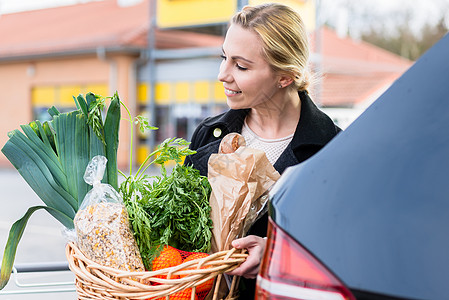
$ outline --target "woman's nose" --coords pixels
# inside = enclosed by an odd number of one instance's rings
[[[222,61],[221,65],[220,66],[218,76],[217,76],[219,81],[224,82],[230,82],[232,77],[231,76],[227,66],[226,61]]]

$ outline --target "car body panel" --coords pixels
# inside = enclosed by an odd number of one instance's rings
[[[319,259],[346,284],[349,288],[411,299],[443,299],[449,296],[449,35],[448,34],[422,57],[355,121],[312,158],[296,166],[288,168],[270,194],[271,199],[270,214],[275,222]]]

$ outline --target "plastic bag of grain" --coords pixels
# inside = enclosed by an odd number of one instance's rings
[[[74,222],[76,234],[76,242],[79,249],[84,253],[86,257],[99,264],[105,266],[127,271],[144,271],[144,266],[136,243],[129,222],[128,214],[121,197],[115,189],[110,185],[101,182],[106,168],[107,159],[103,156],[96,156],[89,162],[84,175],[84,180],[93,187],[86,195],[75,217]]]

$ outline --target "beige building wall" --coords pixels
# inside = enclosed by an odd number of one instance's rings
[[[135,114],[135,109],[128,104],[136,102],[135,95],[136,85],[134,71],[134,57],[118,54],[102,56],[79,56],[67,58],[57,58],[33,60],[24,60],[16,62],[0,62],[0,99],[2,106],[0,113],[0,144],[2,148],[8,139],[7,134],[10,130],[18,129],[21,124],[25,124],[33,120],[33,111],[32,94],[33,88],[40,87],[75,86],[86,87],[98,85],[108,86],[108,94],[102,96],[111,96],[114,91],[119,91],[120,98]],[[127,167],[129,156],[129,126],[121,121],[121,126],[118,164],[120,168]],[[0,153],[0,167],[12,167],[4,155]],[[78,90],[74,95],[89,92],[100,93],[94,90]],[[65,101],[74,101],[65,98]],[[122,114],[127,113],[122,109]]]
[[[15,64],[5,64],[0,67],[0,101],[1,105],[0,114],[0,144],[2,148],[8,138],[7,133],[12,130],[18,128],[20,124],[29,122],[32,114],[31,101],[26,99],[30,99],[30,80],[27,74],[27,63],[17,63]],[[1,153],[0,158],[0,166],[5,166],[10,165],[5,156]]]

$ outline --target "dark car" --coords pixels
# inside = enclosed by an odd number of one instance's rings
[[[426,53],[353,123],[313,157],[303,163],[288,169],[274,187],[271,193],[269,236],[257,283],[257,299],[449,299],[449,35],[448,34]]]

